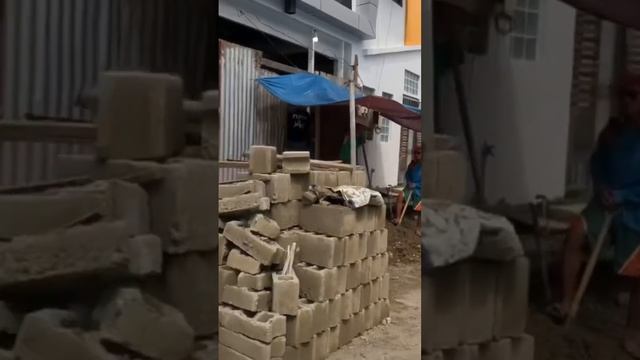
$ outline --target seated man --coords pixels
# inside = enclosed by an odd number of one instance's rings
[[[607,212],[613,214],[611,232],[615,249],[615,267],[619,275],[638,277],[636,254],[640,244],[640,76],[629,76],[622,86],[622,94],[624,98],[624,118],[612,120],[599,136],[597,147],[591,158],[591,171],[595,195],[581,215],[573,219],[565,246],[563,270],[563,286],[562,301],[551,308],[551,315],[560,322],[564,322],[577,289],[580,269],[584,259],[583,252],[586,246],[594,243],[602,229]],[[628,332],[624,347],[636,357],[640,359],[640,282],[636,282],[629,307]]]
[[[418,206],[422,198],[421,192],[422,180],[422,149],[420,145],[414,147],[412,154],[412,159],[406,171],[405,176],[406,185],[402,192],[398,196],[396,204],[395,218],[394,223],[399,225],[399,221],[406,202],[414,209]],[[421,237],[421,230],[420,217],[418,223],[417,235]]]

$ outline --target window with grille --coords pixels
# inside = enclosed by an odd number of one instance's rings
[[[405,70],[404,89],[405,92],[411,95],[418,95],[420,79],[419,75],[414,73],[407,70]]]
[[[417,108],[420,108],[420,100],[416,98],[410,96],[404,95],[403,98],[403,104],[409,106]]]
[[[512,59],[531,61],[535,60],[537,57],[540,9],[540,0],[517,0],[513,14],[513,26],[510,38],[510,51]]]
[[[380,141],[385,143],[389,142],[390,123],[388,119],[381,116],[379,119],[379,125],[380,131],[379,135],[380,137]],[[393,99],[393,95],[388,93],[383,92],[382,97],[389,99]]]

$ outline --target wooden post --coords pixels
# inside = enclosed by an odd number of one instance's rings
[[[358,59],[357,55],[355,55],[351,81],[350,82],[350,104],[350,142],[351,164],[354,168],[357,164],[356,163],[356,120],[355,97],[355,85],[357,81],[358,77]]]

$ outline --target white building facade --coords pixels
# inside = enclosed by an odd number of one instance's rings
[[[512,203],[530,202],[538,194],[554,197],[564,196],[566,188],[567,161],[574,59],[574,35],[576,10],[557,0],[506,0],[508,10],[512,15],[526,18],[522,24],[514,22],[513,31],[509,34],[499,34],[494,26],[490,26],[488,51],[486,55],[468,55],[462,70],[463,82],[466,90],[471,124],[479,159],[483,143],[495,146],[495,156],[488,159],[486,171],[486,194],[489,201],[494,202],[504,199]],[[462,128],[452,75],[449,73],[439,80],[440,92],[439,100],[442,132],[458,136],[464,141]]]

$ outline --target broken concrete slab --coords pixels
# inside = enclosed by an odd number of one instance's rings
[[[261,311],[269,311],[272,299],[271,292],[269,291],[256,291],[246,288],[237,287],[237,286],[226,285],[223,290],[222,299],[224,303],[229,304],[244,310],[256,312]]]
[[[161,302],[150,296],[146,295],[134,288],[123,288],[116,291],[108,297],[104,301],[94,312],[93,316],[100,329],[102,339],[116,343],[126,348],[149,357],[164,360],[181,360],[187,357],[193,350],[195,334],[183,315],[178,310]]]
[[[265,343],[271,343],[275,338],[286,335],[286,325],[287,317],[270,312],[260,312],[252,314],[226,306],[220,306],[219,311],[220,326],[253,339],[261,341]]]
[[[302,207],[302,203],[298,200],[294,200],[286,203],[278,204],[272,204],[269,213],[269,217],[276,221],[282,230],[291,228],[299,225],[299,221],[300,213]]]
[[[223,234],[228,240],[264,265],[270,265],[279,262],[284,251],[277,243],[268,239],[252,234],[248,228],[243,227],[240,222],[233,221],[226,224]]]
[[[165,241],[165,251],[169,253],[183,253],[189,251],[205,251],[217,249],[217,241],[214,236],[218,231],[218,223],[212,220],[218,218],[218,189],[215,185],[218,181],[217,163],[212,161],[193,159],[172,159],[168,164],[164,166],[165,176],[164,180],[149,189],[151,214],[151,231]]]
[[[130,265],[148,262],[148,260],[133,258],[141,254],[140,252],[128,253],[130,235],[127,231],[127,226],[122,222],[114,222],[75,227],[67,230],[62,230],[43,235],[18,237],[12,242],[0,245],[0,288],[4,291],[26,291],[33,292],[59,290],[78,287],[77,280],[97,278],[119,278],[140,275],[131,273]]]
[[[257,234],[267,237],[271,239],[276,239],[280,234],[280,228],[278,224],[275,220],[269,218],[262,214],[255,214],[249,221],[249,227],[251,231]]]
[[[101,74],[99,80],[99,107],[96,121],[98,128],[97,150],[101,157],[115,159],[158,159],[167,158],[181,151],[185,141],[185,118],[182,105],[183,89],[182,81],[179,77],[166,74],[156,74],[141,72],[108,71]]]
[[[277,150],[275,147],[267,146],[254,145],[250,147],[249,164],[249,169],[250,173],[255,174],[269,174],[275,172],[277,168]]]
[[[205,336],[213,334],[217,331],[218,309],[218,276],[216,272],[218,268],[215,262],[216,252],[191,252],[186,254],[166,256],[163,275],[164,281],[164,295],[161,299],[181,312],[197,336]],[[231,276],[231,284],[233,276]]]
[[[282,155],[282,167],[284,172],[292,174],[300,174],[309,173],[310,169],[310,153],[307,151],[285,151]]]
[[[75,314],[64,310],[47,309],[27,314],[16,340],[14,351],[16,358],[27,360],[64,360],[75,359],[98,360],[116,360],[115,356],[109,355],[102,346],[79,328],[80,322]]]

